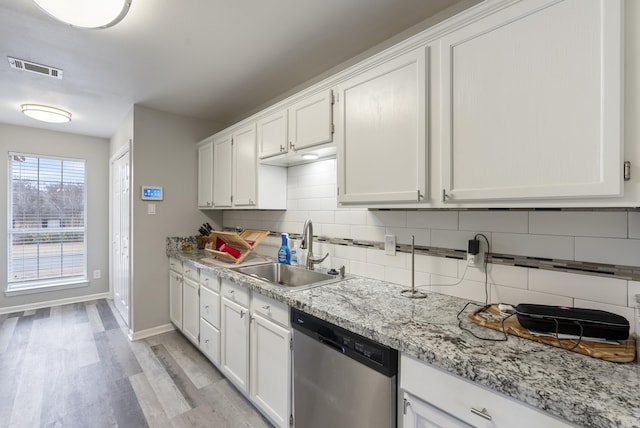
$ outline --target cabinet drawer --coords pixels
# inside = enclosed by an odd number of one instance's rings
[[[287,327],[290,325],[288,305],[258,293],[254,291],[253,296],[253,312],[261,315],[266,318],[276,322]]]
[[[219,329],[220,327],[220,294],[205,287],[200,287],[200,316],[210,323],[210,324]]]
[[[200,275],[200,286],[204,287],[217,293],[220,293],[220,282],[218,276],[213,273],[201,270]]]
[[[221,288],[222,290],[221,294],[229,300],[243,306],[247,309],[249,306],[249,300],[250,290],[242,286],[236,284],[227,280],[222,280]]]
[[[189,263],[183,263],[183,265],[182,272],[185,277],[191,280],[197,282],[195,283],[199,282],[199,276],[198,269],[193,265]]]
[[[220,365],[220,330],[211,325],[204,319],[200,317],[200,349],[218,368]]]
[[[534,408],[503,395],[489,390],[479,385],[436,368],[430,365],[403,354],[400,363],[401,372],[400,387],[431,405],[473,426],[480,428],[509,427],[515,426],[533,428],[541,427],[550,428],[568,428],[572,425]]]
[[[170,270],[172,270],[178,273],[182,274],[182,270],[183,266],[181,261],[175,258],[170,257],[169,260],[169,266]]]

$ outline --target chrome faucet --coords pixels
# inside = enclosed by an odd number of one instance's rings
[[[307,270],[314,270],[314,265],[320,263],[326,259],[329,254],[328,252],[321,258],[314,257],[313,252],[313,228],[312,221],[308,218],[305,222],[303,227],[302,240],[300,247],[302,249],[307,249],[308,251],[306,265]]]

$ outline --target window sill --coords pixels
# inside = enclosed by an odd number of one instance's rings
[[[7,289],[4,294],[8,297],[20,295],[40,293],[56,291],[60,290],[85,287],[89,285],[89,281],[85,279],[81,280],[65,282],[49,283],[44,283],[32,285],[28,287],[20,288]]]

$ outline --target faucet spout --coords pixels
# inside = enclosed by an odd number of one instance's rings
[[[300,247],[302,249],[307,249],[308,252],[307,257],[306,268],[310,270],[314,270],[314,265],[322,262],[328,257],[329,253],[327,253],[322,257],[314,257],[313,252],[313,225],[311,219],[307,219],[305,222],[303,227],[302,240]]]

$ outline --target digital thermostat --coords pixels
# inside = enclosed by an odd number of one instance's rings
[[[159,201],[163,200],[163,188],[155,186],[141,186],[141,200],[150,200]]]

